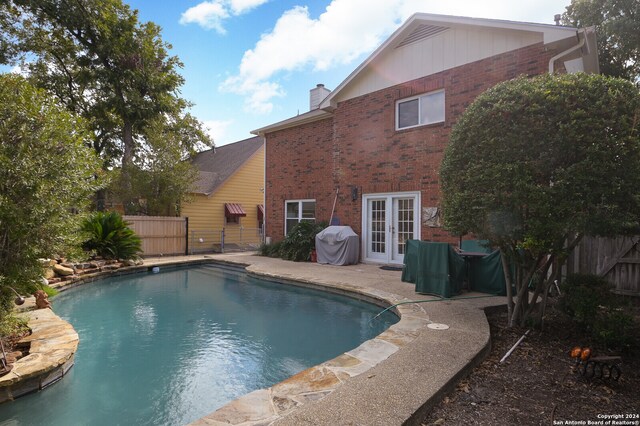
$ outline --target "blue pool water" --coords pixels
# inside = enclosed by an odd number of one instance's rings
[[[0,425],[92,425],[182,425],[208,414],[228,402],[253,390],[268,387],[302,370],[332,358],[379,334],[399,319],[389,312],[370,323],[371,318],[383,309],[374,305],[327,293],[259,280],[237,271],[207,266],[202,266],[104,280],[63,292],[53,300],[55,313],[74,325],[81,339],[73,368],[61,381],[46,389],[0,406]]]

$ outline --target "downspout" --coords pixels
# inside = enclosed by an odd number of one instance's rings
[[[266,190],[267,184],[266,177],[267,163],[267,159],[266,134],[262,134],[263,142],[264,157],[263,162],[263,186],[262,190],[263,196],[263,208],[262,241],[261,241],[264,245],[267,242],[266,237],[266,226],[267,222],[266,205]]]
[[[552,57],[549,61],[549,74],[553,74],[555,61],[573,52],[574,51],[583,47],[586,41],[587,37],[586,29],[578,30],[583,33],[583,39],[579,41],[576,45]]]

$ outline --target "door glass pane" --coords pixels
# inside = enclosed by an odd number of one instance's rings
[[[414,238],[414,198],[409,198],[405,199],[396,199],[397,207],[397,225],[396,223],[398,241],[397,242],[397,253],[401,255],[405,254],[405,244],[406,240]]]
[[[370,211],[371,217],[370,224],[371,228],[370,249],[371,253],[385,253],[386,233],[386,204],[385,200],[372,200],[370,206]]]

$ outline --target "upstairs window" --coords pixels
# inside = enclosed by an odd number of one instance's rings
[[[296,224],[302,221],[306,221],[315,222],[315,207],[316,203],[315,200],[287,200],[285,203],[286,218],[285,219],[285,235],[287,235]]]
[[[418,126],[444,122],[445,116],[445,93],[443,89],[439,91],[433,92],[418,96],[401,100],[396,103],[396,129],[399,130]]]

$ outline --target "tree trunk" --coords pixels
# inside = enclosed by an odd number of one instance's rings
[[[95,196],[95,205],[96,211],[104,211],[105,209],[106,195],[106,190],[104,189],[100,189],[96,191]]]
[[[132,186],[130,170],[133,165],[134,148],[133,131],[133,123],[127,118],[124,119],[123,136],[123,154],[121,167],[121,181],[122,187],[120,193],[123,194],[122,201],[124,207],[125,213],[131,214],[131,207],[134,195],[132,192]]]
[[[513,306],[513,293],[512,289],[513,281],[510,268],[505,251],[501,249],[500,253],[506,285],[507,304],[508,314],[508,319],[512,318]]]
[[[133,164],[134,147],[133,132],[133,125],[132,121],[127,118],[125,118],[123,130],[123,149],[122,166],[124,170]]]
[[[517,287],[518,292],[516,299],[515,307],[509,322],[509,326],[512,327],[516,322],[520,325],[524,325],[526,317],[528,302],[528,285],[533,276],[542,257],[540,256],[536,259],[530,259],[530,262],[526,262],[529,270],[525,270],[521,265],[517,269],[519,269]]]

